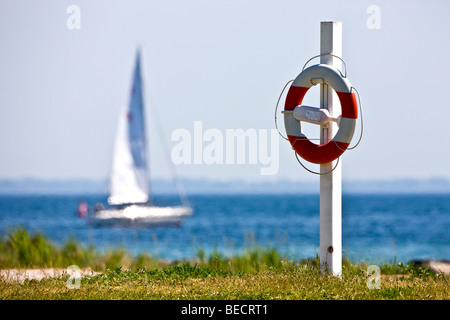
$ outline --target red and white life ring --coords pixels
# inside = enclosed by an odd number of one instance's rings
[[[342,155],[344,151],[348,148],[353,136],[358,116],[357,103],[356,97],[351,85],[347,78],[343,77],[340,71],[333,66],[322,64],[318,64],[310,67],[302,71],[293,82],[287,94],[284,111],[284,116],[286,132],[289,140],[293,148],[297,154],[307,161],[318,164],[322,164],[332,162]],[[333,139],[325,144],[319,145],[312,142],[301,132],[300,121],[294,118],[293,112],[296,107],[301,105],[304,97],[309,88],[318,82],[320,78],[320,81],[329,85],[336,91],[340,101],[342,110],[339,128]]]

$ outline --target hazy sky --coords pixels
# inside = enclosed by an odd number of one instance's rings
[[[450,177],[450,143],[446,141],[449,130],[450,104],[446,98],[450,85],[449,1],[259,1],[255,0],[125,1],[0,0],[0,178],[82,178],[105,179],[109,176],[114,138],[119,110],[128,100],[136,47],[141,45],[152,177],[168,177],[169,172],[162,145],[172,150],[177,143],[169,139],[176,129],[185,129],[194,134],[194,121],[201,121],[203,132],[214,128],[225,135],[226,129],[274,129],[274,108],[279,95],[286,82],[296,77],[307,59],[319,53],[320,21],[343,21],[343,57],[347,63],[349,80],[361,93],[364,121],[364,137],[357,149],[345,153],[342,158],[344,179],[370,179]],[[269,180],[287,178],[296,180],[317,179],[300,167],[288,142],[279,138],[279,170],[275,175],[260,176],[261,164],[183,164],[175,166],[182,177],[221,179]],[[156,108],[165,132],[165,141],[158,136],[150,108]],[[79,29],[74,28],[73,11],[66,11],[72,5],[79,7]],[[367,9],[372,5],[379,9],[379,19],[374,29],[374,12]],[[284,125],[280,114],[280,128],[284,133]]]

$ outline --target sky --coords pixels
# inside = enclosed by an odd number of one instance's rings
[[[136,50],[141,47],[151,176],[157,178],[171,178],[171,163],[181,177],[202,179],[263,181],[288,179],[298,181],[319,179],[299,166],[289,142],[278,137],[278,151],[269,136],[274,128],[274,113],[277,100],[286,82],[296,77],[308,59],[320,53],[320,21],[341,21],[343,28],[343,57],[348,69],[348,78],[361,96],[364,130],[362,140],[356,149],[347,152],[341,157],[344,179],[423,179],[440,177],[450,179],[450,143],[446,142],[450,115],[450,104],[445,97],[450,84],[450,49],[448,16],[450,1],[296,1],[218,0],[160,1],[0,0],[0,179],[38,178],[43,179],[108,179],[111,168],[114,138],[120,109],[128,100]],[[243,164],[193,163],[179,163],[169,155],[181,140],[174,140],[180,132],[190,132],[193,144],[200,125],[203,133],[221,133],[225,139],[227,130],[252,130],[257,133],[258,147],[267,139],[265,147],[273,149],[272,160],[278,161],[271,174],[262,174],[263,160],[260,155],[253,164],[248,160]],[[196,148],[205,148],[211,141],[203,141],[206,136],[197,136]],[[279,128],[284,133],[283,118],[279,112]],[[319,105],[313,91],[308,100]],[[158,122],[163,128],[164,136],[159,135]],[[359,123],[352,145],[357,142]],[[311,169],[318,170],[316,165],[308,164]],[[283,109],[284,96],[278,108]]]

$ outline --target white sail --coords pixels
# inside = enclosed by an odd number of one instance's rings
[[[139,203],[146,203],[149,199],[149,190],[146,142],[144,109],[141,72],[140,67],[140,55],[138,51],[128,107],[120,114],[116,139],[115,143],[110,184],[110,195],[107,202],[112,205]]]

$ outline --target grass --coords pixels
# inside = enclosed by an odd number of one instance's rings
[[[50,242],[41,234],[29,235],[25,229],[20,228],[10,232],[0,243],[0,268],[24,268],[65,267],[75,264],[81,268],[88,267],[101,272],[99,275],[81,278],[80,289],[69,289],[66,284],[69,279],[68,275],[58,278],[49,278],[41,280],[27,280],[23,283],[0,280],[0,299],[84,299],[108,300],[112,299],[195,300],[309,300],[332,299],[359,300],[372,299],[394,300],[398,299],[413,300],[421,299],[446,300],[450,299],[449,279],[442,275],[433,274],[430,270],[407,264],[385,265],[381,266],[381,288],[369,290],[367,286],[368,277],[366,263],[356,264],[344,258],[342,278],[330,276],[320,271],[318,259],[290,260],[283,257],[273,248],[251,247],[238,256],[224,257],[218,252],[213,252],[207,256],[203,250],[199,250],[197,259],[167,265],[145,254],[133,258],[122,249],[112,250],[103,254],[98,253],[93,247],[85,248],[71,240],[60,247]]]
[[[19,227],[10,231],[5,238],[0,240],[0,269],[11,268],[66,268],[71,265],[76,265],[82,268],[90,268],[98,271],[102,271],[120,266],[133,269],[145,266],[160,266],[164,264],[161,260],[153,259],[149,254],[143,253],[134,257],[123,248],[111,249],[103,253],[98,252],[93,246],[85,247],[78,243],[76,239],[72,238],[65,242],[62,246],[58,246],[54,243],[46,238],[44,234],[37,232],[31,235],[27,231],[24,227]]]

